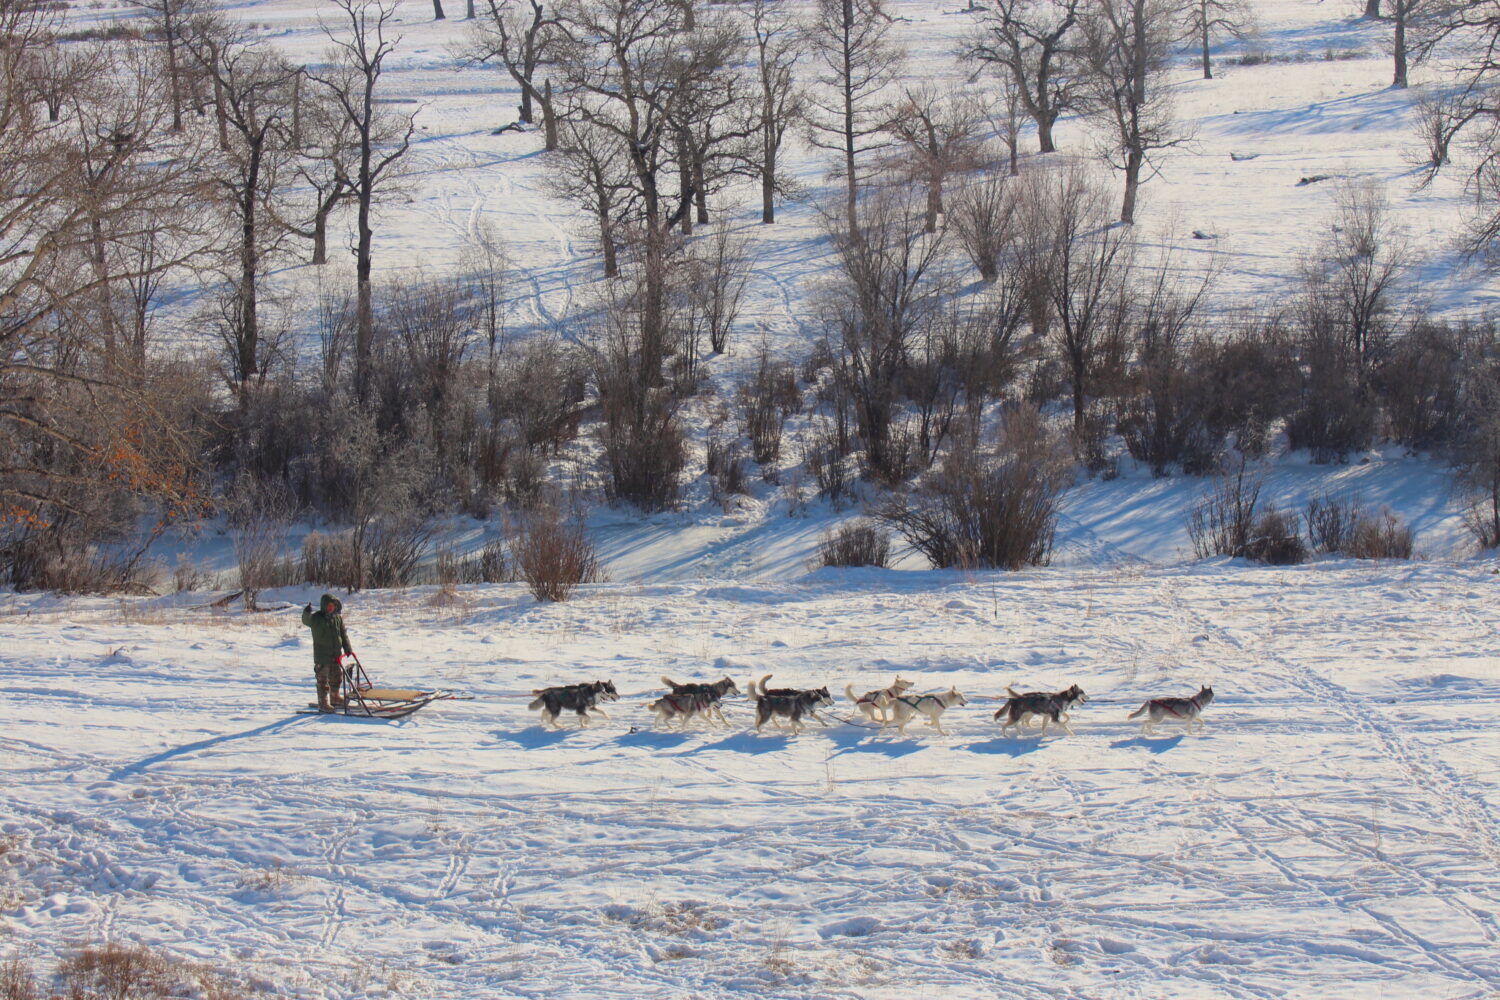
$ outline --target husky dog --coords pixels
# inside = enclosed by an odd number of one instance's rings
[[[727,726],[727,720],[723,717],[719,703],[726,694],[740,694],[734,681],[727,676],[713,683],[692,683],[680,684],[666,677],[661,678],[662,683],[670,689],[673,695],[706,695],[709,701],[708,710],[721,723]]]
[[[902,679],[898,676],[892,685],[884,689],[869,691],[862,695],[856,696],[851,684],[846,684],[846,694],[857,709],[861,711],[873,722],[878,722],[883,726],[887,720],[886,707],[891,700],[902,695],[913,686],[913,682]]]
[[[793,734],[801,733],[801,719],[805,716],[810,716],[826,727],[827,723],[818,717],[815,710],[819,707],[832,707],[834,703],[826,688],[812,690],[799,690],[787,689],[789,693],[774,692],[763,694],[751,694],[752,699],[756,701],[757,715],[756,729],[758,733],[767,720],[775,721],[777,728],[781,728],[780,718],[790,719]]]
[[[552,687],[532,691],[535,698],[529,705],[530,710],[542,710],[544,723],[551,727],[556,727],[558,718],[562,710],[567,709],[577,712],[580,727],[587,726],[591,720],[591,711],[608,720],[608,715],[596,704],[601,701],[618,701],[618,694],[611,680]]]
[[[937,694],[925,694],[916,696],[902,695],[893,698],[887,703],[888,717],[881,727],[892,724],[897,725],[899,732],[905,734],[907,726],[914,717],[920,714],[926,717],[930,725],[937,729],[941,735],[947,735],[940,725],[940,716],[947,708],[966,705],[966,698],[953,687],[947,691]]]
[[[821,707],[830,707],[834,704],[831,694],[826,686],[814,689],[781,688],[771,689],[767,688],[766,683],[772,675],[766,675],[758,681],[752,679],[749,686],[749,694],[751,698],[772,696],[789,697],[805,693],[816,696],[816,706]],[[823,725],[828,725],[817,713],[815,709],[808,709],[809,714]]]
[[[1214,692],[1210,686],[1202,686],[1197,694],[1189,698],[1168,698],[1148,700],[1138,709],[1129,715],[1128,719],[1134,719],[1144,714],[1148,717],[1142,724],[1142,735],[1152,735],[1156,724],[1166,718],[1182,722],[1187,732],[1193,732],[1195,722],[1199,733],[1205,731],[1206,727],[1201,718],[1201,713],[1214,699]]]
[[[1087,696],[1078,685],[1074,684],[1070,688],[1056,693],[1036,692],[1018,693],[1007,687],[1009,697],[1001,708],[994,713],[995,721],[1007,717],[1001,728],[1002,733],[1014,726],[1018,734],[1031,716],[1040,716],[1042,720],[1041,736],[1045,736],[1049,722],[1055,722],[1070,735],[1075,735],[1068,725],[1068,710],[1075,704],[1087,703]]]
[[[685,728],[692,719],[701,717],[711,721],[713,717],[710,713],[716,709],[716,704],[709,694],[702,692],[684,692],[667,694],[646,706],[656,715],[658,723],[663,724],[674,719],[679,721],[681,728]]]

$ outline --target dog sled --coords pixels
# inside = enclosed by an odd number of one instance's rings
[[[330,713],[359,718],[399,719],[407,717],[433,702],[445,700],[472,700],[472,695],[440,689],[430,690],[376,687],[356,656],[350,654],[343,661],[343,703]],[[322,714],[315,704],[298,714]]]

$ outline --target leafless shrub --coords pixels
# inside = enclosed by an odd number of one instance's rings
[[[818,486],[818,495],[836,502],[848,495],[852,487],[854,479],[844,452],[838,446],[835,435],[825,427],[820,427],[809,433],[810,440],[803,441],[803,463]]]
[[[683,279],[701,331],[706,335],[712,352],[722,354],[726,348],[730,333],[738,317],[743,293],[750,275],[746,239],[729,228],[727,224],[721,223],[714,226],[707,236],[693,244]]]
[[[774,462],[780,455],[782,435],[786,417],[799,407],[801,399],[791,366],[783,362],[772,361],[767,351],[762,350],[754,377],[741,385],[739,396],[744,413],[743,432],[751,441],[751,457],[759,464]]]
[[[985,455],[966,441],[953,449],[913,494],[894,494],[873,512],[877,520],[895,529],[936,567],[980,567],[1016,569],[1049,561],[1061,493],[1071,483],[1073,466],[1067,443],[1045,427],[1034,407],[1019,407],[1006,416],[995,451]]]
[[[1309,500],[1305,514],[1306,528],[1310,547],[1315,553],[1326,554],[1345,552],[1349,547],[1356,526],[1365,514],[1357,496],[1335,494],[1326,492]]]
[[[23,958],[16,957],[0,963],[0,1000],[41,1000],[42,994],[37,980],[28,961]]]
[[[1357,559],[1411,559],[1414,551],[1414,536],[1411,527],[1403,522],[1396,514],[1388,509],[1383,509],[1379,514],[1363,516],[1356,524],[1344,554]]]
[[[227,978],[208,968],[183,962],[141,946],[131,946],[109,943],[97,948],[86,948],[59,963],[56,973],[69,1000],[174,1000],[187,995],[203,1000],[239,1000],[243,995]]]
[[[713,483],[713,498],[720,500],[733,495],[743,495],[748,493],[745,460],[737,442],[714,438],[709,441],[707,446],[706,469]]]
[[[887,567],[890,554],[890,539],[888,534],[874,525],[864,521],[855,521],[840,525],[837,529],[824,533],[820,540],[817,565],[828,567],[851,567],[866,566]]]
[[[9,583],[18,590],[37,590],[68,594],[109,594],[130,593],[141,594],[150,592],[150,567],[141,561],[140,554],[92,544],[81,544],[75,549],[55,536],[40,534],[24,535],[6,546],[3,553]]]
[[[1018,185],[1010,184],[1007,176],[996,170],[981,175],[964,186],[950,201],[947,222],[954,232],[960,246],[986,282],[995,282],[999,277],[1004,259],[1014,248],[1017,241],[1017,228],[1015,194]]]
[[[506,551],[506,544],[503,539],[489,539],[479,550],[465,554],[447,546],[437,549],[433,569],[436,582],[445,589],[451,589],[459,585],[505,582],[514,578],[511,573]]]
[[[1271,565],[1294,565],[1306,561],[1307,555],[1306,547],[1302,539],[1300,518],[1296,513],[1276,510],[1262,512],[1257,518],[1252,535],[1243,554],[1250,561]]]
[[[1435,171],[1448,163],[1451,142],[1464,123],[1463,99],[1456,93],[1439,89],[1424,88],[1418,92],[1415,104],[1416,131],[1426,155],[1422,167]]]
[[[415,581],[418,564],[430,533],[426,524],[415,520],[399,521],[377,520],[361,529],[350,529],[336,534],[310,533],[303,543],[303,576],[307,582],[354,592],[367,588],[401,588],[409,586]]]
[[[510,543],[519,572],[538,601],[562,602],[568,600],[577,586],[603,579],[602,569],[596,552],[581,524],[565,522],[557,511],[549,510],[534,513],[521,522]]]
[[[259,611],[257,600],[261,590],[294,582],[284,579],[287,562],[284,550],[290,525],[295,514],[294,502],[283,484],[242,477],[226,498],[226,508],[239,570],[239,579],[246,610]]]
[[[585,378],[579,358],[555,337],[550,335],[529,339],[509,351],[490,382],[490,406],[498,418],[513,422],[521,442],[527,450],[549,449],[554,451],[575,437],[581,415]]]
[[[1201,559],[1218,555],[1242,557],[1254,533],[1260,494],[1264,485],[1264,474],[1247,468],[1247,463],[1242,460],[1234,472],[1221,475],[1193,507],[1190,513],[1189,530],[1196,556]]]
[[[1295,513],[1261,508],[1260,497],[1264,484],[1263,474],[1249,469],[1243,459],[1236,472],[1222,476],[1194,506],[1190,514],[1189,531],[1198,558],[1219,555],[1242,558],[1271,565],[1289,565],[1306,561],[1307,551],[1301,533],[1301,518]]]
[[[58,964],[58,974],[70,1000],[164,1000],[176,996],[179,982],[170,959],[143,947],[108,944],[97,948],[86,948]]]

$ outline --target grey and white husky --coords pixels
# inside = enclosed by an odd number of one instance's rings
[[[913,686],[913,682],[902,679],[898,676],[891,686],[884,689],[869,691],[857,696],[851,684],[846,684],[846,694],[850,701],[873,722],[877,722],[884,726],[887,720],[887,706],[892,699],[902,695]]]
[[[966,698],[953,687],[947,691],[935,694],[911,695],[901,695],[891,699],[886,705],[887,719],[883,722],[882,727],[893,724],[897,726],[899,732],[904,735],[911,720],[918,715],[925,716],[930,724],[942,735],[947,735],[940,725],[940,715],[950,707],[966,705]]]
[[[1155,725],[1164,720],[1174,720],[1182,723],[1188,732],[1193,732],[1195,723],[1199,733],[1205,731],[1206,727],[1201,718],[1201,713],[1214,699],[1213,689],[1206,685],[1201,687],[1198,693],[1189,698],[1166,698],[1149,700],[1127,717],[1132,720],[1145,714],[1146,718],[1142,725],[1142,735],[1153,735]]]
[[[724,717],[720,708],[720,702],[726,694],[740,694],[737,686],[733,680],[727,676],[718,681],[710,683],[693,682],[680,684],[664,676],[660,679],[671,691],[673,696],[694,695],[701,695],[709,699],[705,714],[716,717],[719,722],[727,726],[727,721]]]
[[[827,723],[816,712],[816,707],[832,707],[834,703],[831,694],[826,686],[814,689],[782,688],[769,689],[766,682],[773,676],[768,674],[756,681],[753,677],[749,684],[749,697],[753,699],[774,696],[788,697],[806,693],[814,696],[814,707],[807,710],[813,718],[826,727]]]
[[[1040,716],[1042,720],[1041,735],[1045,736],[1049,722],[1055,722],[1070,735],[1075,735],[1068,724],[1068,711],[1073,705],[1086,703],[1088,699],[1082,688],[1075,684],[1068,689],[1056,693],[1038,692],[1018,693],[1007,687],[1008,697],[1004,705],[994,713],[994,720],[1006,719],[1001,728],[1001,733],[1014,726],[1018,733],[1031,716]]]
[[[806,716],[810,716],[826,727],[827,723],[815,714],[818,707],[832,707],[835,703],[825,688],[813,690],[795,690],[788,694],[773,693],[750,695],[756,703],[757,715],[756,731],[760,731],[766,721],[774,721],[777,728],[781,728],[781,718],[789,720],[793,734],[802,732],[801,720]]]
[[[690,721],[700,717],[711,722],[713,717],[711,713],[716,707],[715,702],[708,693],[702,692],[668,693],[646,706],[656,715],[659,724],[674,720],[679,722],[681,728],[685,728]]]

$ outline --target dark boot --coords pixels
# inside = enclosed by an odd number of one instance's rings
[[[317,691],[318,707],[318,711],[324,714],[331,713],[333,709],[330,704],[329,699],[329,690],[326,684],[319,682]]]

